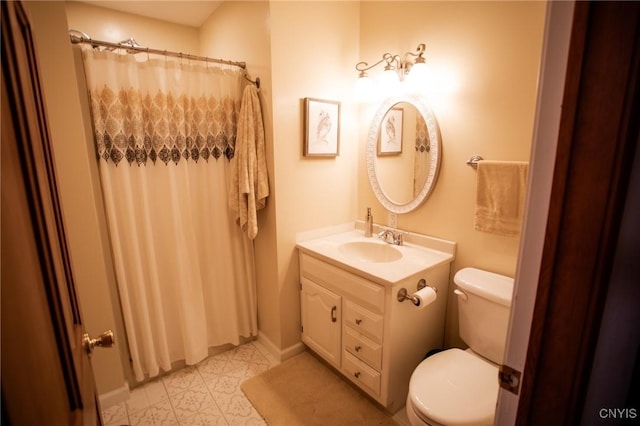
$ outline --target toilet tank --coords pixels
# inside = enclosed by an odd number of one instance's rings
[[[459,327],[460,336],[473,351],[497,364],[502,364],[503,360],[513,289],[513,279],[505,276],[473,268],[464,268],[457,272],[453,279],[457,286]]]

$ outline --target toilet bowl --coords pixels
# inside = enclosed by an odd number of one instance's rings
[[[434,354],[420,363],[411,376],[406,405],[407,415],[411,425],[449,426],[458,425],[493,425],[499,385],[498,380],[498,364],[502,362],[513,286],[513,279],[473,268],[466,268],[459,271],[453,279],[457,286],[456,294],[459,298],[459,316],[460,336],[471,347],[466,350],[454,348]]]
[[[454,348],[433,355],[417,367],[411,378],[407,403],[407,415],[414,418],[411,425],[492,425],[498,391],[498,366],[483,359],[472,352]]]

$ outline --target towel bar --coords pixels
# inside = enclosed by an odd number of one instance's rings
[[[476,169],[478,165],[478,162],[484,160],[484,159],[482,156],[478,155],[474,155],[465,163],[468,165]]]

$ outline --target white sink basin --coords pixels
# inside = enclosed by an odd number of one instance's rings
[[[364,241],[356,241],[352,242],[347,242],[339,245],[338,249],[343,255],[356,258],[365,262],[382,263],[393,262],[401,259],[403,256],[402,252],[389,244]]]

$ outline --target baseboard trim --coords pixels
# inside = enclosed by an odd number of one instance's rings
[[[273,358],[279,362],[284,361],[296,355],[305,351],[306,349],[305,345],[301,342],[299,342],[282,350],[277,347],[264,333],[258,332],[257,342],[262,345],[262,347],[266,349]]]
[[[306,351],[306,346],[301,342],[299,342],[281,351],[281,361],[284,361],[297,355],[305,351]]]
[[[116,405],[129,399],[130,393],[129,385],[126,381],[122,386],[118,388],[113,390],[99,395],[98,399],[99,398],[101,409],[107,409]]]

